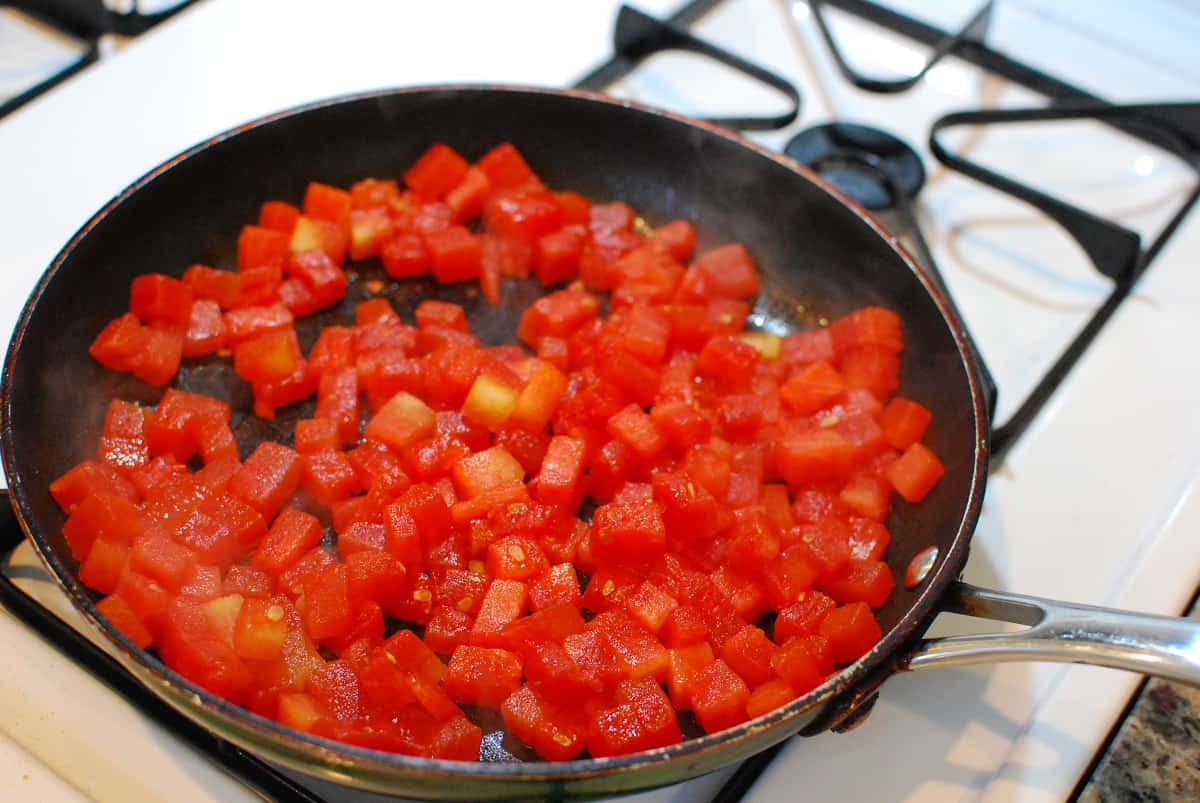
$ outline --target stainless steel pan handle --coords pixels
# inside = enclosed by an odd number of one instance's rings
[[[1028,626],[1022,631],[926,639],[919,643],[900,668],[912,670],[1002,662],[1023,661],[1071,662],[1116,668],[1169,679],[1193,686],[1200,686],[1200,621],[1061,602],[980,588],[958,581],[949,589],[940,606],[949,612]]]

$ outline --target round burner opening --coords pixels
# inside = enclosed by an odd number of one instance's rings
[[[894,207],[896,200],[885,176],[889,176],[897,189],[910,198],[915,197],[923,185],[926,177],[924,166],[916,151],[901,139],[876,127],[849,123],[828,123],[805,129],[794,136],[785,147],[784,152],[799,163],[815,170],[836,187],[867,208],[876,210]]]

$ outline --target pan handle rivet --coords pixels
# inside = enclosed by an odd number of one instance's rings
[[[923,549],[912,558],[906,569],[904,577],[904,587],[908,589],[914,588],[924,581],[936,564],[939,556],[939,550],[937,546],[930,546]]]

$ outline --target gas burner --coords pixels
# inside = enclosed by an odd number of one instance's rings
[[[868,209],[886,209],[896,205],[896,200],[889,188],[881,179],[880,172],[884,170],[909,198],[915,197],[924,183],[926,175],[921,159],[912,147],[892,134],[871,126],[847,123],[828,123],[805,129],[794,136],[785,147],[785,153],[799,163],[815,170],[839,189]]]

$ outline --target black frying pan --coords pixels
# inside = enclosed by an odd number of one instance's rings
[[[612,793],[680,781],[755,753],[797,732],[848,727],[865,711],[879,682],[900,668],[1031,656],[1008,636],[920,643],[920,635],[939,610],[981,611],[1032,624],[1040,616],[1074,611],[957,584],[979,512],[985,480],[989,431],[983,394],[959,321],[939,292],[874,220],[808,171],[721,128],[587,93],[473,86],[386,91],[323,102],[256,121],[203,143],[152,171],[108,204],[64,248],[33,291],[13,335],[3,373],[3,450],[12,499],[21,524],[48,567],[80,610],[117,645],[121,662],[151,690],[191,718],[263,757],[350,785],[417,796],[462,799]],[[905,335],[901,392],[929,406],[935,422],[925,440],[946,464],[946,477],[919,507],[898,503],[891,521],[890,565],[898,578],[922,549],[937,548],[929,571],[913,589],[899,587],[878,614],[885,636],[869,653],[799,700],[737,728],[638,755],[552,764],[514,761],[448,762],[373,752],[297,733],[231,705],[196,687],[126,640],[96,614],[93,593],[78,583],[77,566],[60,532],[64,518],[46,490],[51,480],[94,451],[108,402],[115,396],[155,403],[161,391],[98,366],[86,349],[104,323],[127,309],[129,280],[145,272],[181,273],[192,262],[233,266],[236,233],[268,197],[298,199],[310,179],[343,186],[366,175],[394,176],[436,139],[475,159],[498,140],[514,141],[549,185],[576,189],[594,199],[625,199],[653,224],[683,216],[697,225],[701,247],[736,239],[744,242],[759,263],[764,284],[752,319],[767,329],[791,328],[872,303],[900,311]],[[484,341],[512,341],[517,311],[540,291],[531,283],[508,282],[501,305],[490,306],[471,288],[414,280],[387,286],[402,316],[429,295],[461,302]],[[216,360],[185,365],[176,384],[227,398],[235,405],[235,430],[244,456],[261,436],[289,438],[295,419],[312,413],[300,404],[271,426],[249,416],[248,392],[225,363]],[[364,291],[354,285],[342,307],[306,324],[309,343],[316,327],[350,311]],[[1037,657],[1080,661],[1083,650],[1042,646]],[[1122,654],[1100,662],[1148,671],[1152,661]],[[1092,646],[1104,637],[1087,621]],[[1190,664],[1172,673],[1196,680]]]

